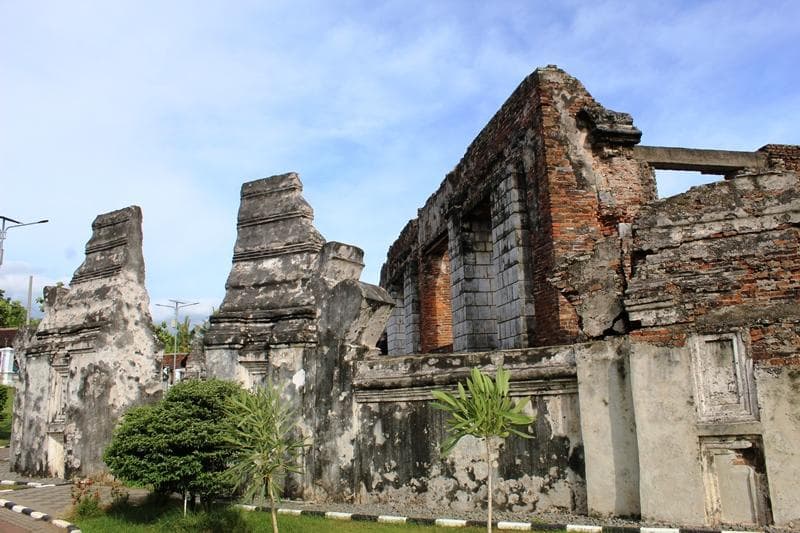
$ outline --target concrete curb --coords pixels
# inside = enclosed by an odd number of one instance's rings
[[[55,519],[46,513],[42,513],[21,505],[18,505],[11,501],[3,499],[0,499],[0,506],[15,512],[29,516],[33,519],[48,522],[57,527],[65,529],[70,532],[75,533],[82,533],[79,527],[67,521],[59,519]]]
[[[532,531],[565,530],[569,532],[584,533],[761,533],[761,531],[731,531],[709,528],[671,528],[620,526],[606,526],[528,522],[493,521],[493,527],[499,530]],[[276,513],[281,514],[299,516],[312,516],[336,520],[345,520],[400,524],[414,524],[456,528],[472,526],[479,527],[485,526],[486,522],[481,520],[469,520],[444,518],[411,517],[387,515],[372,515],[353,513],[278,508]],[[241,504],[236,504],[235,507],[249,511],[270,512],[270,507]]]
[[[37,482],[31,482],[12,480],[0,480],[0,486],[24,486],[32,488],[41,488],[59,486],[69,484],[72,482],[57,483],[51,483],[45,484]]]

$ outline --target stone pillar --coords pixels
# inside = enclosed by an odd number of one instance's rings
[[[524,192],[519,187],[517,175],[511,173],[491,191],[491,198],[493,257],[496,275],[495,280],[494,303],[497,323],[499,348],[510,349],[527,347],[535,326],[535,312],[529,261],[532,257],[529,244],[531,241],[527,224]]]
[[[403,275],[403,292],[404,296],[403,309],[403,320],[405,328],[404,341],[405,345],[403,353],[408,354],[421,353],[420,340],[420,308],[419,301],[417,261],[410,260],[405,269]]]
[[[497,349],[497,324],[494,305],[495,279],[494,273],[491,219],[487,205],[483,205],[465,217],[452,216],[448,223],[448,228],[453,271],[451,296],[454,321],[454,351],[474,351]]]
[[[405,314],[404,299],[404,293],[402,288],[394,287],[389,288],[389,293],[395,304],[388,321],[386,330],[388,351],[388,355],[399,355],[407,353],[405,350],[405,323],[404,318]]]

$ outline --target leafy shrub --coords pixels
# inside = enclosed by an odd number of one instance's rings
[[[0,384],[0,421],[4,416],[4,408],[8,398],[9,387]]]
[[[230,495],[234,486],[222,476],[227,464],[236,454],[225,447],[223,438],[226,428],[224,410],[226,399],[239,391],[241,387],[234,383],[214,379],[206,381],[191,380],[179,383],[170,389],[163,400],[153,405],[137,407],[128,411],[116,428],[110,444],[104,454],[104,459],[110,470],[118,479],[137,485],[149,487],[160,493],[177,493],[198,495],[204,505],[208,505],[217,497]]]

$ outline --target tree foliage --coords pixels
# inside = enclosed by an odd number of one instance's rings
[[[305,445],[301,439],[296,438],[296,415],[282,399],[278,388],[271,383],[265,387],[259,388],[252,392],[244,391],[228,399],[226,410],[230,427],[224,439],[230,448],[239,453],[226,473],[238,489],[244,490],[245,496],[252,499],[269,500],[271,505],[273,532],[277,533],[276,503],[280,498],[286,473],[300,473],[299,457]]]
[[[0,385],[0,422],[5,418],[5,406],[8,400],[9,395],[13,398],[13,388],[4,385]],[[8,392],[11,391],[11,394]]]
[[[25,325],[27,316],[27,311],[21,302],[5,297],[5,291],[0,288],[0,327],[10,328],[15,327],[21,327]]]
[[[115,430],[110,444],[104,454],[104,460],[113,474],[123,481],[149,487],[160,493],[178,492],[184,495],[191,494],[199,495],[202,503],[209,505],[215,497],[230,494],[233,487],[223,475],[228,461],[235,457],[235,451],[226,448],[224,437],[227,426],[225,420],[225,400],[241,391],[238,384],[219,380],[198,381],[190,380],[178,384],[171,388],[163,400],[155,404],[133,408],[126,413]]]
[[[533,438],[529,433],[520,430],[534,422],[534,418],[522,412],[529,401],[528,397],[516,403],[511,399],[509,392],[510,373],[501,367],[498,367],[495,379],[480,372],[477,368],[473,368],[466,382],[466,388],[459,382],[458,387],[458,395],[453,395],[444,391],[431,391],[435,399],[433,406],[450,414],[447,420],[448,436],[441,446],[442,455],[447,455],[462,438],[468,435],[485,440],[485,458],[488,468],[488,504],[487,531],[492,532],[492,467],[495,448],[494,439],[504,439],[512,434],[525,438]]]
[[[191,326],[190,318],[187,315],[182,322],[178,323],[177,332],[177,353],[188,353],[197,339],[201,339],[207,328],[207,324]],[[163,343],[164,347],[165,353],[175,353],[175,333],[172,332],[166,321],[162,321],[161,323],[153,326],[154,332],[159,340]]]

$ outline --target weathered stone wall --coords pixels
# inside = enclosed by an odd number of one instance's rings
[[[565,344],[575,349],[580,431],[585,450],[586,506],[590,514],[638,516],[687,524],[715,525],[733,523],[797,525],[800,500],[790,485],[800,474],[800,458],[790,443],[800,439],[797,409],[800,352],[800,256],[798,252],[800,147],[769,144],[754,153],[636,146],[641,135],[628,115],[607,110],[594,101],[579,82],[555,67],[546,67],[526,78],[472,143],[466,153],[392,245],[381,273],[381,285],[396,291],[394,300],[405,307],[390,317],[389,356],[441,351],[446,343],[409,342],[410,333],[429,338],[442,317],[410,306],[433,301],[446,310],[438,285],[425,276],[446,242],[450,268],[453,356],[431,356],[430,362],[461,361],[469,352]],[[381,436],[363,435],[370,446],[399,441],[406,455],[394,457],[390,451],[361,478],[365,497],[379,498],[382,491],[412,495],[421,502],[439,498],[419,488],[426,478],[439,495],[457,486],[459,502],[472,502],[471,492],[454,480],[447,464],[431,464],[425,444],[412,442],[390,416],[406,417],[423,432],[441,438],[441,420],[425,409],[417,371],[407,368],[414,358],[386,357],[379,372],[410,376],[391,385],[379,383],[367,392],[357,377],[356,388],[365,425],[381,424]],[[721,174],[725,180],[657,201],[653,168],[690,169]],[[413,471],[394,465],[402,461],[431,466]],[[442,367],[443,383],[452,378]]]
[[[383,289],[357,281],[363,267],[363,252],[356,247],[336,242],[326,242],[313,225],[313,211],[302,196],[302,185],[296,173],[289,173],[247,183],[242,186],[237,239],[225,297],[219,311],[213,315],[205,338],[203,367],[205,375],[238,381],[248,388],[260,386],[269,381],[283,385],[287,400],[295,405],[302,416],[298,430],[311,445],[304,458],[304,475],[290,481],[289,495],[321,500],[350,500],[354,490],[353,452],[356,433],[353,398],[349,393],[354,361],[377,352],[376,345],[395,300]]]
[[[357,363],[353,384],[353,392],[357,406],[358,434],[355,453],[356,500],[360,502],[389,502],[401,500],[408,505],[417,505],[447,513],[470,510],[485,505],[487,470],[481,441],[470,437],[463,438],[447,458],[441,458],[439,447],[446,437],[445,416],[431,407],[432,389],[455,390],[456,383],[464,381],[473,366],[493,374],[499,364],[512,371],[512,396],[531,398],[528,413],[537,417],[530,429],[536,439],[509,438],[502,447],[494,468],[497,507],[521,512],[556,510],[586,513],[583,453],[577,391],[575,357],[584,347],[561,348],[367,358]]]
[[[773,517],[776,524],[797,523],[800,495],[787,487],[800,476],[800,453],[786,443],[800,440],[800,425],[790,406],[798,401],[797,368],[800,361],[800,185],[797,173],[765,170],[757,172],[741,172],[729,180],[694,188],[689,192],[648,205],[634,224],[632,239],[632,273],[625,299],[633,329],[631,340],[632,385],[641,472],[641,512],[646,518],[688,522],[702,515],[707,523],[768,523]],[[660,495],[663,484],[682,487],[680,493],[666,502]]]
[[[86,258],[74,275],[69,287],[49,287],[45,289],[45,315],[32,337],[19,351],[19,381],[15,398],[10,460],[12,470],[23,474],[68,477],[75,475],[87,476],[103,470],[102,453],[120,416],[130,407],[157,399],[161,392],[159,365],[162,348],[153,334],[148,295],[144,285],[144,266],[142,252],[141,210],[134,206],[98,216],[92,224],[93,234],[86,247]]]

